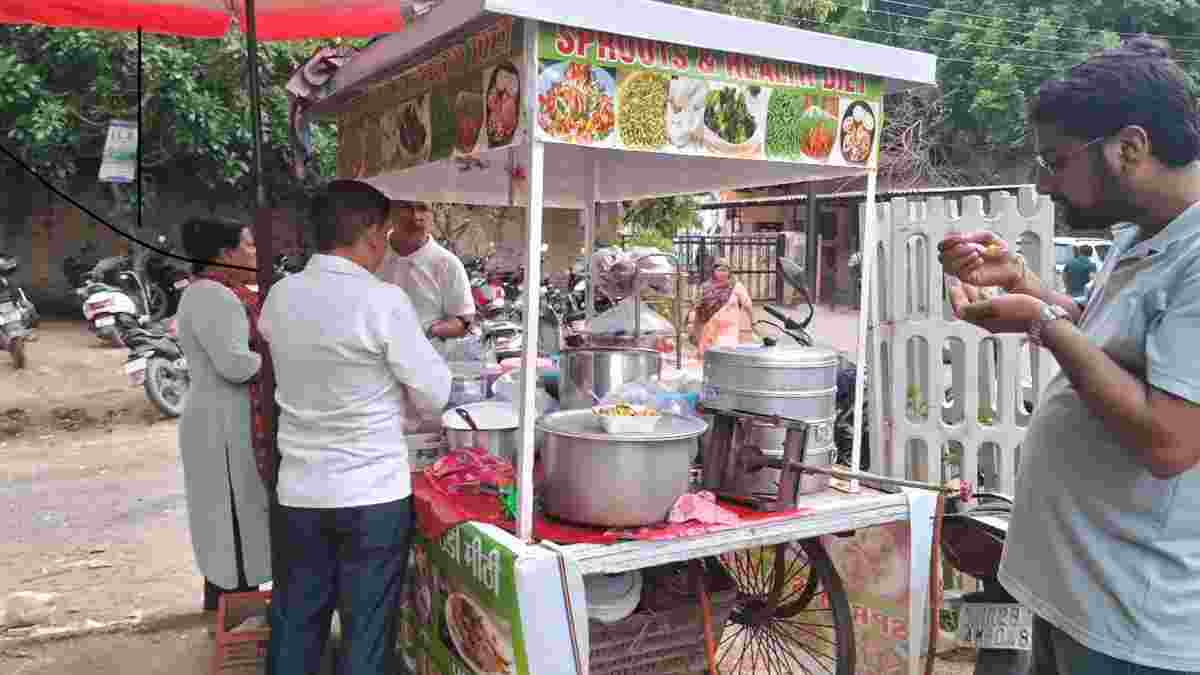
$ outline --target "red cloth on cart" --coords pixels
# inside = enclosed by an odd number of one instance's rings
[[[534,514],[533,534],[535,539],[552,541],[563,545],[578,544],[612,544],[624,541],[658,541],[697,536],[747,525],[759,525],[793,518],[811,513],[811,509],[803,508],[779,512],[759,512],[727,502],[720,502],[721,507],[737,515],[739,522],[735,524],[704,524],[693,521],[682,523],[668,523],[640,528],[613,529],[572,524]],[[475,495],[469,494],[449,495],[422,472],[412,474],[412,486],[418,527],[423,536],[431,540],[437,540],[449,529],[465,522],[481,522],[490,524],[512,532],[516,532],[516,522],[504,518],[499,500],[494,495]]]

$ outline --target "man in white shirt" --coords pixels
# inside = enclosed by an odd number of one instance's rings
[[[421,332],[415,311],[404,292],[373,277],[387,249],[388,199],[366,183],[338,179],[313,206],[318,253],[301,273],[283,279],[271,289],[261,313],[260,328],[271,349],[277,380],[276,400],[280,407],[278,504],[272,512],[272,539],[281,569],[275,569],[268,671],[272,675],[307,675],[318,672],[333,608],[338,610],[345,642],[341,672],[351,675],[381,675],[395,673],[396,610],[404,580],[413,522],[408,455],[404,434],[405,422],[441,409],[448,401],[451,377],[447,366]]]
[[[380,279],[399,286],[406,291],[415,309],[422,328],[429,338],[451,339],[464,337],[476,312],[469,278],[460,259],[433,239],[431,235],[433,215],[428,204],[419,203],[403,204],[396,209],[397,225],[388,235],[388,249],[377,275]]]

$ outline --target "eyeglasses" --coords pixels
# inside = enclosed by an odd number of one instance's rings
[[[1054,175],[1064,168],[1069,161],[1083,152],[1092,146],[1107,139],[1107,135],[1093,139],[1072,151],[1060,157],[1055,156],[1053,161],[1047,160],[1044,154],[1040,153],[1036,155],[1035,159],[1038,165],[1050,175]]]

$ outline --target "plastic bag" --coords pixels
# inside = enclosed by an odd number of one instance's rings
[[[620,334],[632,336],[635,332],[636,298],[627,298],[612,308],[587,322],[586,332],[597,335],[615,335]],[[640,335],[675,335],[674,325],[651,308],[648,303],[641,302],[641,309]]]
[[[519,405],[521,393],[520,371],[512,371],[501,376],[493,383],[492,390],[495,399],[512,403]],[[539,386],[535,392],[535,404],[539,417],[559,410],[559,404],[547,392],[543,387]]]

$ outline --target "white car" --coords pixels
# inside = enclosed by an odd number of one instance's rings
[[[1075,247],[1082,245],[1091,245],[1094,250],[1091,260],[1096,264],[1097,270],[1102,266],[1105,258],[1113,245],[1113,241],[1104,239],[1092,238],[1054,237],[1055,263],[1055,282],[1056,290],[1065,293],[1066,289],[1063,274],[1065,264],[1075,257]]]

